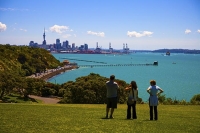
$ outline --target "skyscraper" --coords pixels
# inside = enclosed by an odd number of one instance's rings
[[[56,49],[61,49],[61,46],[60,39],[56,39]]]

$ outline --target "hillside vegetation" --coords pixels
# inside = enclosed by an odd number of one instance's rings
[[[33,48],[26,46],[12,46],[8,44],[6,45],[0,45],[0,71],[1,73],[6,71],[7,72],[13,73],[17,74],[21,76],[29,76],[35,73],[37,73],[47,70],[45,69],[50,69],[58,67],[58,66],[62,64],[50,54],[47,50],[38,48]]]
[[[64,65],[47,51],[43,49],[37,48],[33,48],[25,46],[12,46],[8,44],[6,45],[0,45],[0,99],[4,99],[3,98],[4,95],[8,95],[13,92],[21,95],[27,98],[28,94],[33,93],[33,92],[39,94],[45,83],[44,81],[40,79],[36,79],[28,78],[26,77],[33,74],[42,72],[46,70],[47,69],[51,69],[59,67],[57,66],[61,66]]]

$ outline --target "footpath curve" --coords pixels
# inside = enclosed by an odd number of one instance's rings
[[[43,101],[44,104],[57,104],[60,100],[56,98],[42,97],[33,95],[29,95],[29,97],[35,99]]]

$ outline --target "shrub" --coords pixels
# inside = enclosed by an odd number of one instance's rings
[[[166,96],[164,95],[159,95],[158,98],[159,103],[164,103],[164,102],[166,98]]]
[[[190,101],[192,104],[198,104],[199,106],[200,102],[200,94],[195,94],[197,95],[194,95]]]

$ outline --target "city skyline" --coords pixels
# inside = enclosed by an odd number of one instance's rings
[[[50,1],[46,0],[28,0],[30,1],[22,0],[0,0],[0,44],[28,45],[31,40],[39,44],[43,44],[43,39],[44,27],[45,29],[45,36],[46,44],[53,44],[58,37],[62,42],[68,40],[70,44],[75,43],[77,47],[84,44],[88,44],[90,48],[96,48],[97,41],[100,48],[108,49],[110,42],[113,49],[122,49],[124,44],[128,44],[128,47],[132,50],[152,50],[165,48],[170,49],[177,49],[181,48],[186,49],[200,49],[200,0],[167,0],[169,1],[161,0],[126,0],[122,1],[108,0],[110,1],[102,0],[84,0],[86,1],[78,0],[54,0]]]

